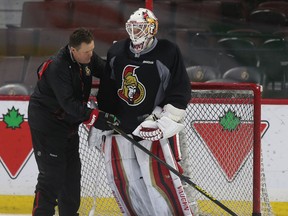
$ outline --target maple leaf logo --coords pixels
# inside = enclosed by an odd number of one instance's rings
[[[206,121],[198,120],[193,120],[191,123],[192,128],[201,139],[207,148],[209,153],[214,161],[218,164],[226,178],[230,182],[232,182],[238,173],[241,168],[245,163],[247,159],[251,153],[253,148],[253,121],[245,121],[236,115],[236,112],[229,109],[217,120]],[[265,132],[269,126],[268,122],[262,122],[260,128],[261,134]]]
[[[230,110],[228,110],[223,117],[220,117],[220,121],[219,122],[221,126],[222,126],[224,130],[232,131],[236,129],[237,127],[241,122],[240,117],[237,117],[235,112],[234,112]]]
[[[0,115],[0,164],[2,164],[4,168],[10,177],[12,179],[16,179],[19,174],[32,154],[33,153],[32,142],[29,125],[27,119],[24,118],[24,113],[23,115],[19,113],[19,109],[17,109],[13,106],[7,113]]]
[[[16,129],[16,128],[20,128],[20,125],[23,123],[24,119],[24,115],[22,115],[19,113],[19,109],[15,109],[14,105],[12,108],[13,109],[8,109],[8,113],[5,115],[3,115],[3,120],[6,124],[8,129],[9,128]]]

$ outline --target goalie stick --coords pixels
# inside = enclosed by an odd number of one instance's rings
[[[94,187],[95,187],[93,198],[93,204],[88,214],[88,216],[93,216],[95,215],[96,205],[97,193],[99,177],[100,173],[99,175],[98,171],[95,179]],[[97,158],[97,165],[96,170],[98,170],[100,161],[101,154],[102,154],[101,150],[97,149],[94,145],[94,149],[95,147],[99,152],[100,155]],[[89,129],[84,125],[82,125],[83,129],[89,134]],[[89,106],[93,106],[91,107],[96,108],[96,106],[95,102],[91,100],[91,105]]]
[[[93,201],[93,205],[89,212],[88,216],[94,216],[96,208],[96,204],[97,194],[98,184],[100,172],[99,174],[97,171],[97,175],[95,179],[94,188],[95,186]],[[99,157],[98,155],[97,163],[98,161],[97,165],[96,170],[98,170],[100,161],[101,153],[103,152],[99,151],[100,153]],[[95,147],[94,147],[94,148],[98,149]]]
[[[203,195],[209,199],[217,205],[228,213],[233,216],[237,216],[238,215],[218,200],[211,195],[206,191],[196,184],[192,182],[188,176],[184,176],[171,166],[152,153],[147,149],[144,147],[139,143],[132,138],[121,129],[117,126],[109,122],[107,122],[110,127],[116,132],[121,135],[129,141],[134,145],[156,160],[167,168],[181,179],[187,183]]]

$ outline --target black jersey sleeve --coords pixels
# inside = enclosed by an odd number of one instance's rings
[[[117,104],[117,90],[116,86],[115,81],[113,78],[113,71],[111,67],[111,61],[110,57],[106,63],[106,64],[104,72],[100,80],[100,84],[99,89],[97,96],[97,100],[99,109],[103,111],[108,113],[115,114],[116,116]]]
[[[168,61],[167,64],[169,68],[171,75],[165,94],[165,97],[161,104],[163,106],[166,104],[171,104],[176,107],[180,109],[186,109],[187,105],[190,100],[191,94],[191,86],[183,60],[182,55],[177,45],[166,41],[167,44],[164,44],[165,47],[168,48],[166,57]]]

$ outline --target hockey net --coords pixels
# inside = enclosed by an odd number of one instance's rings
[[[207,83],[203,84],[192,84],[191,99],[186,111],[185,130],[181,133],[182,159],[181,164],[185,171],[184,175],[189,176],[191,180],[238,215],[244,216],[253,215],[273,215],[270,205],[266,188],[260,143],[262,127],[261,120],[261,95],[260,86],[252,84],[234,84]],[[81,198],[80,215],[122,215],[107,182],[103,155],[96,147],[90,148],[87,143],[87,130],[81,125],[79,130],[80,140],[80,155],[82,162]],[[190,186],[183,183],[194,215],[229,215],[210,200]]]

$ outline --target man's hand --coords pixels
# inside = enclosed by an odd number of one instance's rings
[[[107,123],[108,122],[114,125],[117,125],[117,127],[120,123],[119,119],[114,115],[112,114],[107,113],[97,109],[93,109],[90,115],[90,116],[89,120],[85,121],[84,124],[86,124],[89,128],[92,126],[93,126],[98,129],[103,130],[111,130],[111,129]]]
[[[107,113],[104,112],[99,110],[99,112],[98,117],[96,121],[93,125],[96,128],[104,130],[111,130],[111,129],[107,123],[108,121],[111,124],[118,126],[120,125],[120,121],[119,120],[115,115]]]

